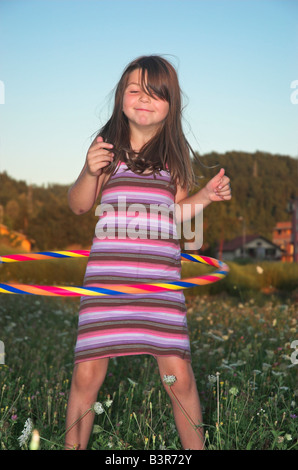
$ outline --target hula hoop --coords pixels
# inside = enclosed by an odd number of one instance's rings
[[[181,253],[181,259],[185,261],[189,261],[201,263],[220,268],[212,273],[170,282],[141,284],[129,284],[125,285],[113,284],[97,284],[93,287],[86,287],[34,285],[21,284],[11,283],[13,284],[0,283],[0,293],[7,294],[26,294],[44,296],[112,296],[126,294],[132,294],[155,293],[165,291],[187,289],[198,286],[210,284],[218,281],[224,278],[229,272],[229,267],[223,262],[210,257]],[[24,254],[17,254],[4,256],[0,257],[0,263],[9,263],[40,260],[47,260],[57,258],[61,259],[70,258],[81,258],[89,256],[90,251],[82,250],[72,250],[70,251],[52,251]]]

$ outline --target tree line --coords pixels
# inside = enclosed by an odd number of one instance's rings
[[[243,221],[245,221],[247,234],[259,234],[271,240],[273,230],[277,222],[291,220],[291,216],[288,211],[288,202],[298,196],[297,184],[298,168],[298,160],[288,156],[272,154],[258,151],[254,153],[231,151],[223,154],[214,152],[202,155],[197,154],[198,160],[193,163],[194,171],[197,176],[198,186],[193,192],[201,187],[223,167],[231,180],[233,199],[228,202],[212,204],[204,211],[204,244],[202,249],[213,256],[220,240],[229,240],[242,234]],[[33,249],[44,250],[64,249],[72,245],[90,247],[96,223],[95,209],[99,201],[89,213],[78,216],[72,213],[67,204],[67,193],[70,185],[51,184],[47,185],[29,185],[24,181],[17,181],[4,172],[0,176],[0,222],[13,230],[20,231],[33,241]]]

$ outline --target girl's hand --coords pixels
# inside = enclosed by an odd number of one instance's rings
[[[100,176],[102,173],[104,167],[105,167],[113,161],[114,154],[109,150],[113,148],[113,145],[108,143],[104,142],[102,137],[98,137],[93,145],[91,145],[88,151],[86,159],[86,170],[90,175],[95,176]]]
[[[222,168],[217,175],[210,180],[205,187],[206,191],[207,190],[210,201],[214,202],[219,201],[230,200],[232,197],[231,193],[230,180],[225,174],[225,170]]]

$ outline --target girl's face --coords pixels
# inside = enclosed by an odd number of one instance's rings
[[[129,74],[127,86],[124,92],[123,101],[123,111],[129,122],[130,128],[131,130],[136,129],[149,133],[153,136],[167,117],[169,110],[169,103],[166,101],[161,99],[156,96],[152,97],[145,92],[141,87],[141,72],[139,68]]]

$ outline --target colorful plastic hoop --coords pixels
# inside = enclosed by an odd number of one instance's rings
[[[205,285],[216,282],[224,278],[229,271],[229,267],[223,262],[210,257],[181,253],[181,259],[185,261],[197,262],[220,268],[212,273],[180,280],[161,283],[137,284],[121,285],[117,284],[98,284],[94,287],[52,286],[41,285],[13,284],[0,283],[0,293],[9,294],[25,294],[45,296],[112,296],[126,294],[132,294],[155,293],[165,291],[188,289],[193,287]],[[80,258],[89,256],[90,251],[82,250],[73,250],[71,251],[53,251],[24,254],[17,254],[4,256],[0,257],[0,263],[8,263],[39,260],[47,260],[55,258],[63,259],[66,258]]]

